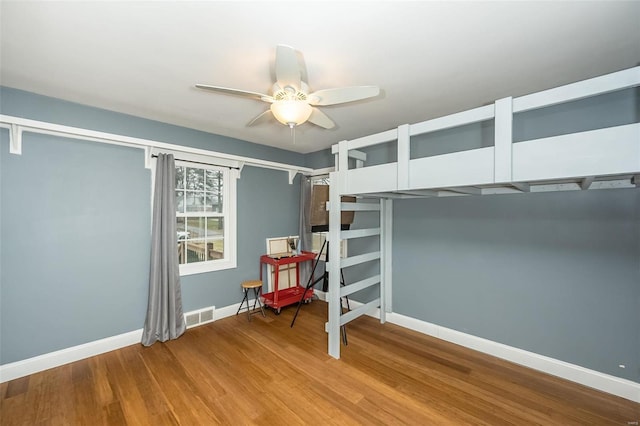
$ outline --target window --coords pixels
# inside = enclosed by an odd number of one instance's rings
[[[235,241],[236,237],[235,227],[236,180],[231,174],[231,169],[205,165],[196,165],[192,163],[176,161],[176,179],[175,186],[178,247],[178,257],[181,276],[236,267]]]
[[[328,243],[326,244],[328,233],[327,231],[317,231],[312,233],[312,247],[311,251],[318,254],[322,249],[321,259],[326,260]],[[311,177],[312,193],[313,191],[313,187],[317,185],[330,185],[329,175],[323,175],[319,176]],[[341,240],[340,248],[341,258],[347,257],[347,240]]]

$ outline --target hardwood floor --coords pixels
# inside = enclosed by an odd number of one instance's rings
[[[640,405],[389,324],[382,325],[374,318],[360,318],[347,326],[349,345],[343,348],[341,361],[326,355],[326,336],[324,329],[327,305],[319,300],[303,307],[294,328],[289,327],[295,308],[284,309],[280,317],[269,311],[266,319],[255,315],[250,323],[245,316],[231,317],[189,330],[178,340],[146,348],[136,345],[1,384],[0,421],[1,425],[113,425],[312,424],[316,425],[335,424],[497,425],[508,424],[579,425],[631,425],[640,420]]]

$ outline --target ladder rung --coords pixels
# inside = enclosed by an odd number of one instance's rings
[[[379,283],[381,279],[380,275],[376,275],[354,283],[345,286],[340,288],[340,296],[342,297],[347,296],[353,293],[369,287]]]
[[[380,299],[378,298],[374,300],[363,305],[340,316],[340,324],[341,326],[367,313],[373,309],[380,306]]]
[[[343,268],[352,266],[370,261],[375,260],[380,258],[381,252],[377,251],[378,252],[373,252],[355,256],[345,258],[341,259],[340,265],[342,269]]]
[[[358,229],[354,230],[342,231],[340,235],[341,239],[349,239],[365,237],[372,236],[380,235],[381,230],[378,226],[378,228]]]

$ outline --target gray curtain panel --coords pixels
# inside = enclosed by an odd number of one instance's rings
[[[141,343],[145,346],[149,346],[158,341],[162,342],[177,338],[184,333],[186,327],[183,314],[177,247],[175,195],[175,162],[172,154],[158,154],[156,166],[156,173],[153,206],[153,220],[152,231],[148,305]]]
[[[311,216],[311,179],[306,176],[301,176],[300,208],[299,227],[299,249],[307,251],[311,251],[312,247],[312,237],[310,220]],[[303,262],[298,264],[300,275],[300,282],[305,287],[311,272],[312,266],[311,262]]]

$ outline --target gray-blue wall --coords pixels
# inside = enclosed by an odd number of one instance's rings
[[[9,154],[8,131],[1,129],[0,139],[0,365],[138,329],[143,325],[147,301],[149,251],[151,178],[149,170],[144,168],[143,150],[25,132],[22,155]],[[289,186],[287,173],[245,166],[238,184],[238,268],[231,270],[182,277],[184,311],[213,305],[224,308],[241,300],[240,281],[258,277],[258,257],[265,252],[265,238],[298,233],[299,177]],[[299,154],[57,100],[2,87],[0,111],[5,114],[185,145],[286,163],[304,165],[304,156]]]
[[[150,213],[150,173],[144,167],[143,151],[124,147],[85,143],[48,136],[25,134],[22,156],[8,154],[8,136],[4,131],[0,147],[1,187],[2,200],[1,225],[2,252],[0,277],[1,283],[1,358],[2,364],[142,328],[146,305],[145,282],[148,278]]]
[[[617,376],[640,382],[640,189],[619,189],[562,192],[394,201],[393,256],[393,307],[395,312],[498,342]]]

